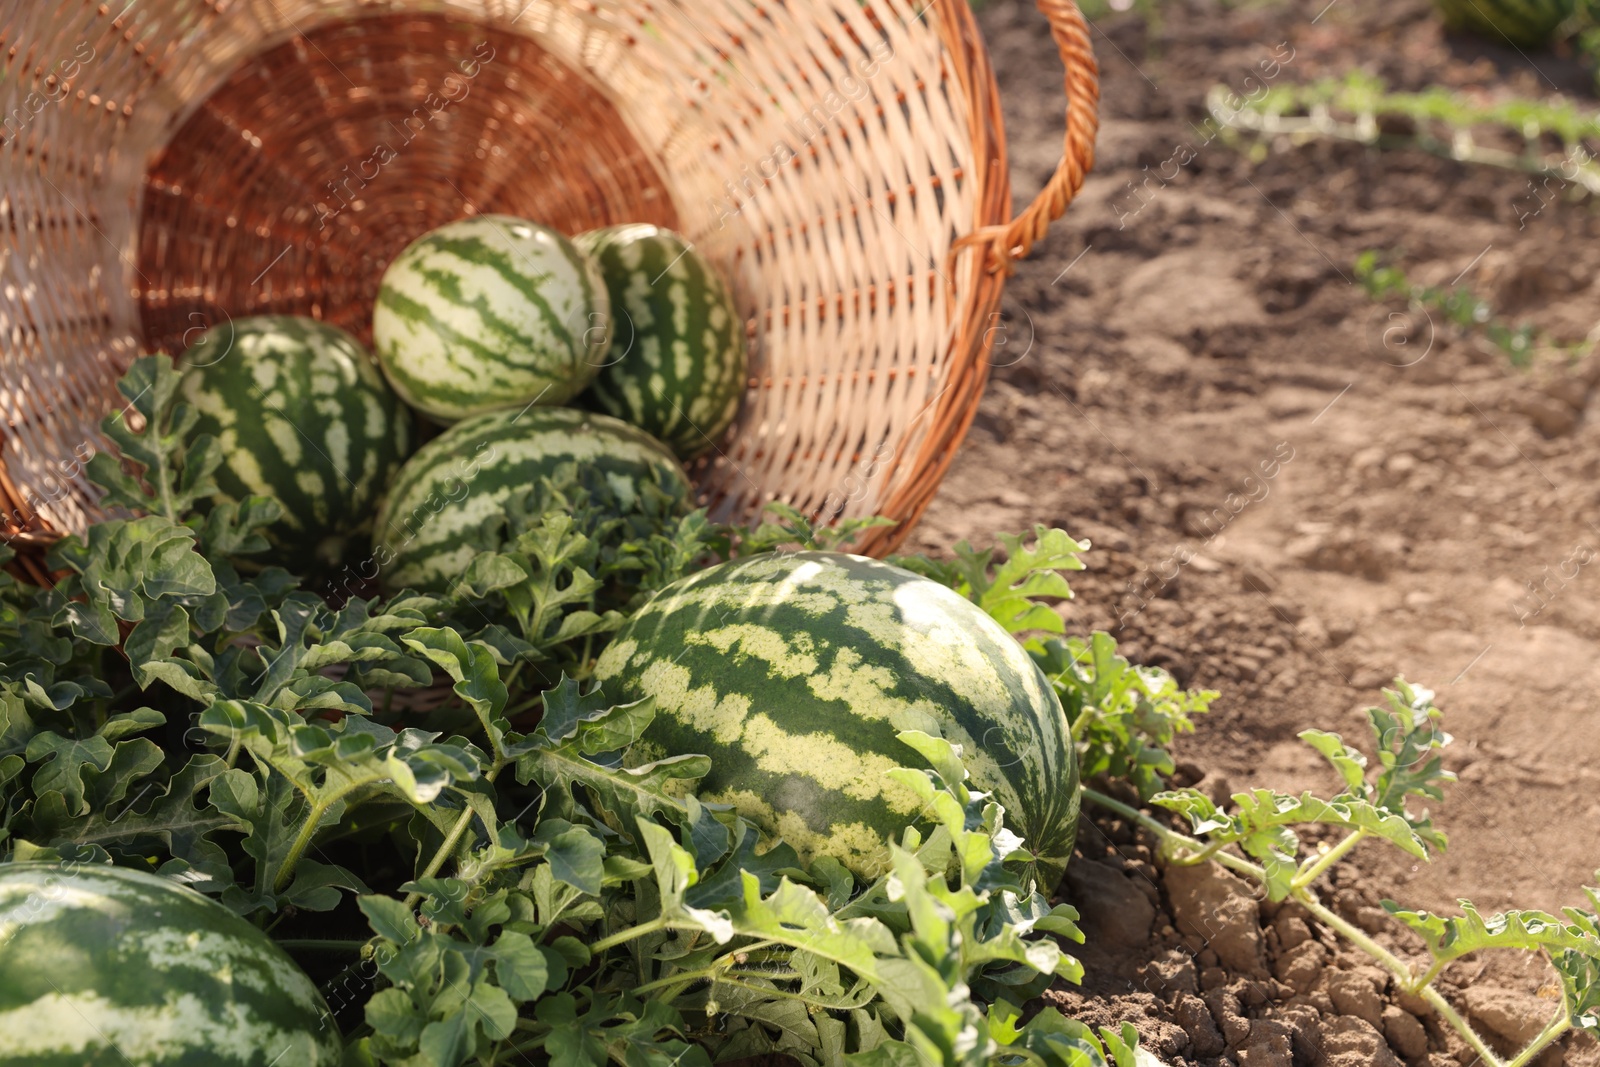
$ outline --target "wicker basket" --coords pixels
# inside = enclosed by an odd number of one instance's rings
[[[1084,22],[1071,0],[1038,0],[1066,63],[1067,131],[1062,165],[1036,202],[1012,220],[1003,129],[992,68],[965,0],[336,0],[14,0],[0,22],[0,230],[0,487],[12,543],[35,547],[99,515],[80,471],[119,374],[140,350],[180,351],[202,326],[266,311],[315,315],[370,338],[370,310],[382,268],[413,237],[448,220],[487,210],[518,214],[573,231],[632,219],[680,229],[730,277],[752,342],[751,380],[738,424],[694,473],[705,500],[721,518],[746,518],[775,498],[825,518],[880,512],[903,521],[864,547],[881,555],[898,543],[929,502],[972,417],[987,374],[989,339],[1010,259],[1023,255],[1065,209],[1092,160],[1098,80]]]

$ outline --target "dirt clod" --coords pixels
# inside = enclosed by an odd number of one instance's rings
[[[1551,1015],[1551,1005],[1530,996],[1507,988],[1474,985],[1466,990],[1464,996],[1468,1013],[1472,1019],[1494,1034],[1521,1045],[1537,1036]]]
[[[1360,1018],[1375,1028],[1380,1027],[1383,1021],[1383,1003],[1369,976],[1363,971],[1330,970],[1326,972],[1325,981],[1326,989],[1335,1008],[1340,1014]]]
[[[1515,411],[1527,417],[1546,438],[1562,437],[1572,433],[1577,428],[1578,412],[1569,404],[1553,398],[1535,393],[1529,393],[1513,399],[1509,406]]]
[[[1328,1067],[1399,1067],[1399,1062],[1379,1031],[1363,1019],[1350,1016],[1338,1016],[1325,1022],[1322,1037],[1322,1062]]]
[[[1293,1049],[1290,1029],[1284,1024],[1267,1019],[1258,1019],[1251,1022],[1248,1040],[1235,1052],[1240,1067],[1293,1067]]]
[[[1213,1057],[1225,1051],[1227,1045],[1206,1004],[1197,996],[1189,994],[1180,994],[1173,1003],[1172,1010],[1173,1018],[1188,1035],[1195,1055],[1201,1057]]]
[[[1165,872],[1166,887],[1179,931],[1205,939],[1206,946],[1231,970],[1259,977],[1267,977],[1257,903],[1249,888],[1238,878],[1212,863],[1192,866],[1169,866]]]
[[[1250,1023],[1243,1013],[1243,1009],[1238,997],[1230,990],[1224,988],[1208,991],[1203,998],[1209,1009],[1212,1017],[1229,1048],[1238,1048],[1247,1038],[1250,1031]]]
[[[1283,1004],[1275,1013],[1275,1017],[1287,1027],[1291,1035],[1293,1051],[1297,1061],[1304,1063],[1314,1059],[1320,1040],[1321,1016],[1316,1010],[1306,1005],[1294,1004]]]
[[[1428,1036],[1421,1023],[1412,1014],[1392,1005],[1384,1007],[1382,1018],[1384,1035],[1392,1049],[1408,1060],[1415,1060],[1428,1052]]]
[[[1172,950],[1144,965],[1139,972],[1140,986],[1157,997],[1177,993],[1197,994],[1199,990],[1198,972],[1193,957],[1186,952],[1179,950]]]
[[[1073,863],[1069,868],[1064,889],[1066,899],[1078,909],[1083,924],[1096,932],[1098,943],[1106,949],[1115,951],[1138,947],[1146,944],[1155,915],[1155,908],[1133,879],[1107,865],[1085,860]]]
[[[1280,956],[1275,966],[1275,976],[1299,993],[1304,993],[1310,990],[1322,973],[1328,954],[1326,948],[1317,941],[1306,940]]]
[[[1282,950],[1290,950],[1310,939],[1311,935],[1309,927],[1304,919],[1294,912],[1281,909],[1273,920],[1274,929],[1277,935],[1279,944]]]

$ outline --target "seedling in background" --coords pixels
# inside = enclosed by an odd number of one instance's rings
[[[1491,305],[1462,286],[1443,288],[1412,283],[1400,268],[1382,265],[1378,251],[1368,249],[1359,255],[1354,266],[1357,279],[1371,298],[1380,302],[1400,295],[1417,307],[1441,311],[1446,320],[1466,335],[1481,334],[1519,368],[1528,366],[1538,336],[1532,324],[1522,323],[1512,327],[1496,317]]]
[[[1215,86],[1206,96],[1212,120],[1232,130],[1260,136],[1264,146],[1283,140],[1296,144],[1319,139],[1347,140],[1387,149],[1413,149],[1455,160],[1525,172],[1555,180],[1560,192],[1568,186],[1591,193],[1600,192],[1600,167],[1587,147],[1600,139],[1600,119],[1568,102],[1513,98],[1486,105],[1437,85],[1420,92],[1389,92],[1384,81],[1362,70],[1352,70],[1340,79],[1325,79],[1303,85],[1278,85],[1243,103],[1225,86]],[[1479,143],[1485,130],[1494,130],[1494,141],[1521,140],[1520,152]]]

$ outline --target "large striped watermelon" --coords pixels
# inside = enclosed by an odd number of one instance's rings
[[[1048,681],[1019,644],[983,611],[945,586],[877,560],[835,553],[805,552],[752,557],[703,570],[665,589],[636,614],[601,655],[595,673],[608,699],[619,702],[654,697],[658,715],[626,757],[635,764],[674,754],[709,754],[713,769],[700,785],[701,799],[727,803],[807,856],[830,854],[866,877],[882,873],[888,861],[887,839],[919,819],[920,804],[910,790],[886,777],[888,769],[922,762],[896,735],[909,727],[940,734],[960,747],[976,787],[994,793],[1052,886],[1071,856],[1079,805],[1076,761],[1063,711]]]
[[[499,408],[563,404],[587,387],[603,364],[611,334],[609,297],[596,266],[557,231],[510,215],[484,215],[447,224],[413,241],[385,271],[373,317],[374,347],[393,386],[409,404],[445,422]]]
[[[575,238],[574,243],[598,263],[608,290],[614,324],[612,344],[605,365],[587,395],[598,409],[637,425],[666,443],[686,460],[710,450],[733,421],[746,385],[746,354],[744,330],[727,285],[712,266],[679,234],[652,225],[632,224],[590,231]]]
[[[679,463],[666,447],[638,429],[608,416],[569,409],[535,407],[520,411],[491,412],[460,422],[423,447],[399,472],[374,529],[374,556],[386,587],[444,591],[459,577],[477,552],[496,550],[520,531],[509,528],[508,513],[513,497],[537,489],[541,479],[550,478],[558,488],[597,479],[624,512],[638,505],[641,483],[653,484],[684,502],[690,496],[690,485]]]
[[[1577,0],[1434,0],[1444,22],[1450,28],[1472,32],[1494,43],[1530,47],[1548,44],[1562,23],[1574,15]]]
[[[413,446],[412,415],[387,386],[371,357],[353,337],[336,327],[310,319],[284,316],[242,318],[210,329],[182,356],[182,396],[199,414],[198,431],[218,436],[224,462],[215,476],[223,498],[237,501],[254,494],[273,497],[283,505],[283,518],[268,531],[286,564],[303,570],[337,562],[349,537],[365,530],[389,481]]]
[[[0,1065],[7,1067],[270,1067],[318,1067],[340,1063],[341,1040],[322,995],[294,962],[264,934],[217,903],[160,877],[116,867],[82,864],[11,863],[0,865]]]

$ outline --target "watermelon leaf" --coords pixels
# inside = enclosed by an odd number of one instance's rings
[[[198,415],[178,398],[180,375],[166,355],[150,355],[137,358],[118,382],[118,390],[129,400],[126,406],[103,419],[101,430],[116,446],[120,455],[99,451],[88,462],[88,474],[104,491],[106,504],[155,513],[172,523],[181,522],[198,501],[207,499],[217,490],[212,477],[223,458],[214,437],[193,434]]]
[[[966,540],[955,545],[955,560],[946,563],[921,557],[891,557],[893,563],[947,585],[973,601],[1011,633],[1019,635],[1033,632],[1064,633],[1064,622],[1044,600],[1070,599],[1073,594],[1061,570],[1082,570],[1085,566],[1078,556],[1091,546],[1073,539],[1062,530],[1038,525],[1029,536],[1004,534],[997,539],[1004,561],[996,563],[997,548],[977,550]]]
[[[1402,908],[1391,900],[1382,901],[1386,911],[1420,937],[1434,961],[1434,969],[1483,949],[1517,949],[1546,955],[1555,968],[1562,994],[1562,1007],[1557,1019],[1563,1019],[1576,1029],[1600,1034],[1600,888],[1586,887],[1589,908],[1566,907],[1559,917],[1543,911],[1509,911],[1485,917],[1467,900],[1460,901],[1461,915],[1448,917]]]
[[[1510,911],[1485,917],[1469,901],[1460,901],[1462,913],[1459,917],[1442,917],[1425,912],[1404,909],[1390,901],[1384,901],[1384,908],[1421,938],[1434,959],[1446,962],[1483,949],[1496,948],[1546,949],[1552,954],[1572,952],[1600,962],[1600,890],[1589,888],[1588,892],[1592,911],[1569,906],[1560,917],[1541,911]]]
[[[1218,694],[1208,690],[1183,691],[1164,669],[1134,665],[1117,653],[1117,643],[1109,633],[1095,632],[1087,639],[1054,637],[1030,644],[1030,653],[1052,682],[1077,740],[1081,775],[1086,779],[1102,774],[1131,781],[1146,801],[1162,788],[1162,779],[1176,768],[1169,749],[1179,734],[1193,732],[1192,715],[1205,713]]]
[[[759,525],[741,535],[736,556],[741,557],[776,551],[844,551],[858,537],[869,530],[897,525],[894,521],[880,516],[843,518],[830,525],[818,525],[792,505],[779,501],[772,501],[763,508],[763,518]],[[774,516],[771,521],[764,516]]]
[[[1572,950],[1566,950],[1552,955],[1552,961],[1560,977],[1567,1017],[1575,1029],[1600,1035],[1600,960],[1593,955]]]
[[[604,844],[596,834],[584,828],[567,824],[560,820],[550,820],[541,824],[535,839],[544,846],[550,876],[554,881],[567,885],[583,894],[598,897],[601,891],[603,879]]]
[[[505,738],[510,727],[503,715],[508,695],[491,652],[486,645],[476,642],[469,645],[455,630],[434,628],[417,628],[403,638],[405,646],[425,657],[443,670],[454,682],[453,691],[474,710],[499,759],[503,758]]]
[[[652,700],[614,708],[590,706],[580,713],[574,729],[569,718],[558,721],[557,729],[567,735],[561,743],[550,740],[542,727],[517,747],[517,776],[520,783],[535,782],[554,797],[553,814],[571,813],[578,794],[587,800],[592,810],[611,830],[630,836],[637,819],[663,812],[681,819],[687,816],[687,807],[679,795],[707,772],[711,761],[702,755],[675,756],[631,768],[600,762],[591,757],[608,755],[637,736],[654,712]]]
[[[196,754],[164,783],[154,776],[135,789],[130,782],[126,802],[119,807],[94,807],[82,817],[70,817],[63,804],[52,803],[53,793],[41,798],[33,812],[33,829],[40,841],[55,847],[71,844],[99,847],[115,858],[142,864],[153,849],[163,852],[194,874],[184,880],[218,893],[231,881],[224,847],[212,837],[216,832],[246,829],[244,824],[200,798],[214,780],[226,770],[225,763],[214,755]]]
[[[146,708],[110,719],[93,734],[81,739],[43,730],[30,738],[22,757],[36,766],[31,785],[36,795],[59,794],[68,817],[88,814],[91,795],[103,805],[121,801],[130,781],[151,771],[160,761],[160,750],[146,739],[117,740],[131,733],[141,732],[166,722],[162,713]]]
[[[411,729],[397,734],[354,715],[334,723],[304,724],[294,712],[245,701],[218,701],[199,716],[198,725],[252,756],[258,776],[231,769],[211,790],[212,804],[249,828],[243,848],[256,861],[253,891],[235,891],[223,901],[245,914],[258,909],[275,910],[294,895],[297,873],[306,849],[319,831],[338,822],[351,803],[386,796],[426,807],[449,785],[465,788],[479,774],[479,763],[458,746],[436,743],[434,735]],[[360,887],[359,881],[324,881],[318,885]],[[321,902],[333,900],[324,892],[313,899]]]
[[[581,722],[603,715],[611,705],[598,686],[592,686],[587,693],[581,693],[579,683],[564,675],[555,687],[542,693],[543,713],[537,734],[547,743],[559,743],[570,739],[577,731]]]

